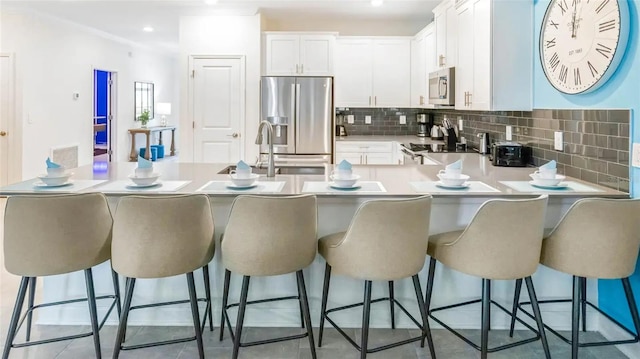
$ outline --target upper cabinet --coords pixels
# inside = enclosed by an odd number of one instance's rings
[[[263,35],[263,75],[268,76],[331,76],[334,74],[333,67],[335,38],[336,34],[320,33],[299,33],[265,32]]]
[[[411,99],[411,37],[338,37],[336,44],[335,69],[335,90],[336,106],[341,107],[410,107]]]
[[[429,95],[428,92],[428,74],[436,69],[436,43],[435,24],[431,23],[416,35],[411,42],[411,107],[423,108],[432,107],[428,102]]]
[[[456,66],[456,109],[463,110],[495,111],[516,110],[530,111],[532,107],[533,29],[533,2],[524,0],[513,1],[497,0],[457,0],[455,5],[457,16],[458,59]]]
[[[452,67],[456,66],[458,57],[458,47],[457,43],[458,37],[458,19],[453,0],[445,0],[433,10],[434,16],[435,31],[436,37],[435,41],[436,55],[436,67],[441,68]]]

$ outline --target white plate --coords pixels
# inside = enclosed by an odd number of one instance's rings
[[[43,188],[50,188],[61,187],[73,184],[73,180],[69,180],[65,182],[60,184],[52,185],[48,185],[43,182],[37,182],[33,184],[34,187]]]
[[[55,175],[41,174],[38,176],[36,177],[40,178],[44,177],[45,178],[60,178],[73,176],[75,174],[72,172],[64,172],[63,174]]]
[[[230,189],[240,190],[244,190],[254,188],[258,186],[257,182],[250,185],[241,186],[233,184],[232,182],[228,182],[224,184],[226,185],[225,186]]]
[[[355,190],[361,188],[361,185],[357,184],[357,183],[351,186],[340,186],[333,182],[330,182],[328,186],[334,189],[345,190]]]
[[[448,189],[464,189],[469,187],[471,183],[467,182],[466,182],[458,186],[454,185],[446,185],[440,181],[437,181],[435,185],[438,187]]]
[[[545,189],[552,189],[550,190],[563,189],[568,188],[569,184],[565,182],[560,182],[558,185],[554,186],[543,185],[535,183],[535,181],[529,181],[529,185],[530,184],[535,187]]]
[[[159,182],[155,182],[148,184],[139,184],[131,183],[126,185],[127,188],[149,188],[161,185],[161,182],[157,181]]]

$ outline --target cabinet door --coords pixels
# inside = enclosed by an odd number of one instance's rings
[[[298,35],[270,35],[272,34],[266,36],[266,47],[265,51],[266,63],[266,76],[275,76],[298,75],[300,64],[299,60],[300,44]]]
[[[333,75],[333,61],[334,57],[333,50],[335,42],[335,37],[330,35],[304,35],[300,37],[300,74],[304,76],[329,76]]]
[[[458,43],[459,49],[459,60],[456,69],[455,79],[456,83],[456,98],[455,108],[461,110],[469,110],[468,94],[473,90],[474,55],[473,50],[473,7],[469,4],[463,4],[458,10],[458,33],[460,36]]]
[[[474,0],[472,5],[473,11],[473,85],[471,89],[470,104],[470,109],[477,110],[487,111],[491,110],[491,96],[492,92],[491,85],[491,78],[492,74],[491,67],[491,17],[490,2],[485,0]]]
[[[425,34],[424,42],[425,54],[425,63],[426,67],[425,74],[425,92],[424,94],[426,98],[425,102],[425,106],[428,106],[429,91],[428,80],[428,75],[437,69],[436,41],[436,35],[434,31],[430,31]]]
[[[364,156],[362,153],[344,152],[336,152],[335,155],[335,163],[339,163],[343,160],[345,160],[351,163],[351,164],[358,165],[363,164],[364,160]]]
[[[427,67],[426,58],[425,36],[421,36],[411,41],[411,107],[423,107],[427,101],[426,94],[427,75],[426,71]]]
[[[446,15],[446,11],[436,14],[434,19],[435,23],[436,43],[436,61],[433,65],[437,68],[444,67],[444,60],[447,54],[446,51],[447,19]]]
[[[375,40],[373,47],[373,93],[374,97],[373,104],[376,107],[410,107],[411,70],[411,48],[410,39],[393,39]]]
[[[372,73],[373,69],[372,52],[372,40],[368,39],[338,39],[336,42],[336,50],[334,66],[335,70],[335,84],[334,82],[336,105],[338,107],[373,107],[372,94],[373,90]]]
[[[394,155],[390,152],[386,153],[366,153],[364,154],[365,158],[365,164],[371,165],[388,164],[395,164],[393,156]]]
[[[457,66],[458,54],[458,47],[457,43],[458,39],[458,23],[459,19],[456,13],[456,9],[452,6],[453,7],[448,8],[446,14],[447,18],[446,29],[446,52],[445,59],[446,67],[452,67]],[[485,2],[489,2],[489,0],[484,0]]]

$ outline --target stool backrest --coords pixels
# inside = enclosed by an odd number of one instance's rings
[[[82,194],[29,196],[12,196],[7,199],[4,220],[4,248],[5,266],[8,272],[22,276],[42,276],[62,274],[87,269],[104,262],[110,259],[112,218],[105,195],[96,193]]]
[[[305,268],[314,260],[317,250],[317,204],[316,197],[312,195],[307,195],[283,197],[275,197],[242,195],[237,197],[233,203],[228,223],[223,236],[221,245],[223,262],[226,269],[238,274],[252,276],[269,276],[294,272]]]
[[[408,199],[378,200],[367,201],[359,207],[341,243],[339,252],[344,265],[339,266],[350,276],[366,280],[394,280],[413,276],[421,270],[424,265],[428,242],[432,196],[422,196],[417,198]]]
[[[160,278],[193,272],[210,262],[214,254],[214,225],[209,197],[205,195],[182,195],[178,196],[158,197],[128,196],[120,199],[114,217],[112,252],[112,265],[115,271],[127,277],[138,278]]]
[[[488,279],[518,279],[528,277],[536,271],[539,263],[544,227],[545,214],[548,197],[544,195],[533,199],[507,200],[503,199],[489,200],[481,206],[470,223],[457,240],[449,245],[456,246],[456,263],[447,263],[450,267],[465,273]]]
[[[600,278],[625,278],[631,275],[634,271],[640,247],[640,199],[627,200],[617,199],[582,199],[575,202],[549,236],[544,240],[541,258],[541,263],[558,270],[581,277]]]

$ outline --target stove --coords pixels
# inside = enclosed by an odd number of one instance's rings
[[[413,152],[442,153],[452,152],[463,153],[472,153],[477,152],[465,146],[463,151],[457,149],[453,151],[449,151],[445,145],[446,144],[438,143],[423,144],[413,143],[407,144],[402,144],[402,146],[409,149]]]

